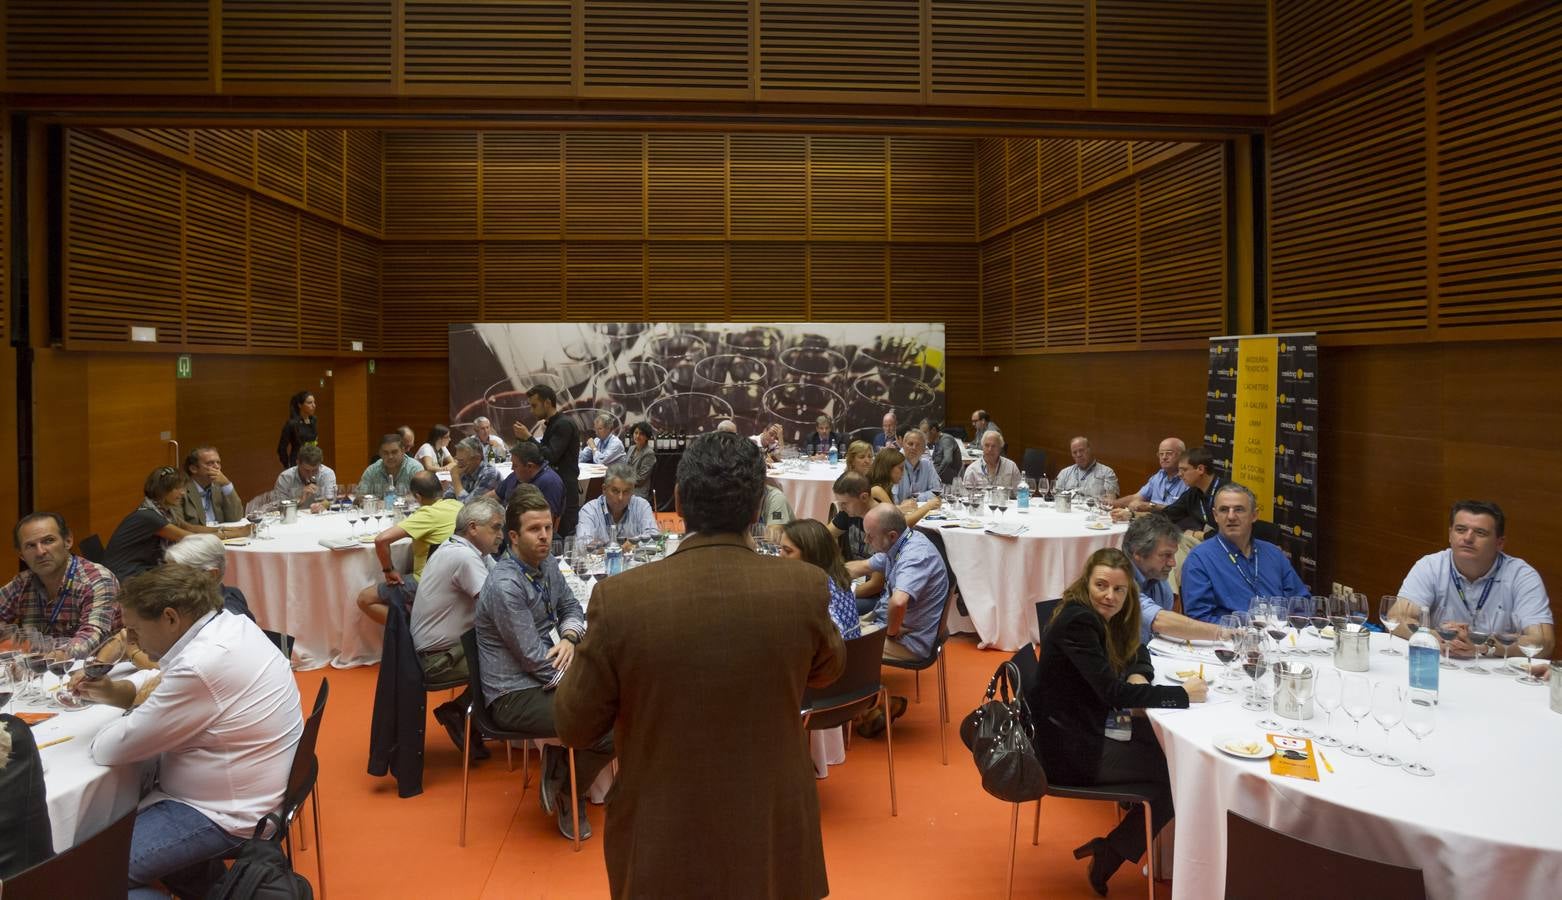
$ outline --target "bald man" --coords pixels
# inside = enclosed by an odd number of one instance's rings
[[[1184,442],[1175,437],[1169,437],[1160,442],[1157,452],[1158,469],[1137,493],[1118,498],[1111,503],[1114,508],[1126,508],[1134,512],[1149,512],[1162,510],[1173,502],[1187,490],[1187,485],[1180,476],[1178,463],[1186,448]]]
[[[1070,454],[1075,463],[1061,470],[1054,484],[1055,489],[1072,491],[1101,499],[1114,500],[1119,492],[1119,482],[1114,470],[1094,458],[1090,442],[1087,437],[1079,436],[1070,441]]]

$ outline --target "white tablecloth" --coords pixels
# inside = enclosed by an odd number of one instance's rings
[[[349,550],[330,550],[318,544],[321,538],[346,538],[350,526],[342,513],[319,515],[300,514],[295,524],[271,524],[265,531],[270,540],[253,540],[246,546],[228,548],[226,581],[242,590],[261,628],[291,634],[295,639],[293,662],[297,669],[314,669],[330,665],[341,668],[377,663],[380,658],[384,628],[368,619],[356,607],[357,592],[381,579],[380,566],[370,542]],[[403,541],[392,547],[392,560],[405,573],[410,567],[410,541]],[[368,524],[358,522],[355,533],[369,536],[388,526],[388,519]]]
[[[1231,696],[1210,692],[1217,702],[1149,713],[1168,758],[1176,808],[1173,896],[1179,898],[1220,897],[1224,892],[1226,809],[1318,845],[1395,864],[1421,867],[1429,898],[1533,898],[1557,896],[1562,880],[1562,778],[1557,778],[1556,753],[1562,745],[1562,716],[1550,711],[1547,688],[1518,684],[1510,672],[1480,676],[1441,671],[1436,730],[1419,745],[1401,724],[1388,738],[1370,716],[1361,722],[1361,743],[1430,766],[1437,774],[1425,779],[1332,749],[1323,750],[1334,772],[1320,765],[1319,782],[1270,775],[1268,762],[1232,758],[1214,749],[1215,736],[1234,731],[1262,734],[1255,721],[1269,714],[1245,711]],[[1380,655],[1384,636],[1375,634],[1369,679],[1407,683],[1406,658]],[[1332,733],[1349,744],[1354,726],[1341,711],[1334,712]],[[1186,662],[1157,656],[1158,672],[1187,668]],[[1326,730],[1322,712],[1305,724],[1316,731]],[[1333,667],[1329,658],[1313,658],[1314,665]]]
[[[795,518],[812,518],[822,522],[827,522],[830,507],[833,501],[833,483],[845,470],[844,463],[831,464],[823,461],[809,460],[806,469],[799,471],[786,471],[768,475],[777,482],[792,508]]]
[[[138,765],[103,767],[92,761],[90,751],[92,740],[99,730],[122,715],[123,710],[110,706],[90,705],[82,709],[66,712],[43,705],[21,703],[16,710],[59,713],[52,718],[32,727],[34,739],[40,746],[69,735],[72,740],[39,750],[44,767],[48,809],[55,853],[61,852],[94,835],[132,809],[152,786],[156,771],[154,760]]]
[[[920,525],[941,535],[970,618],[951,612],[951,632],[975,631],[984,646],[1012,652],[1040,638],[1034,603],[1058,597],[1077,576],[1089,555],[1102,547],[1120,546],[1127,526],[1120,524],[1096,531],[1086,527],[1083,512],[1061,513],[1035,506],[1022,512],[1011,503],[1001,517],[1001,524],[1024,525],[1025,531],[1015,538],[988,534],[982,528],[950,527],[947,521],[925,518]],[[980,521],[985,526],[992,521],[988,513]]]

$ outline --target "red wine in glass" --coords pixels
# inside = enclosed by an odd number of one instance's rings
[[[96,680],[106,677],[113,668],[115,664],[112,662],[107,662],[95,660],[89,660],[84,667],[85,678]]]
[[[1216,657],[1223,665],[1229,664],[1237,655],[1235,650],[1224,648],[1217,648],[1213,651]]]

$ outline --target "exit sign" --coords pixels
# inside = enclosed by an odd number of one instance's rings
[[[176,379],[191,379],[193,370],[191,356],[187,354],[180,354],[176,360]]]

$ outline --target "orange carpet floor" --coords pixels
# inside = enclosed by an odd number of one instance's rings
[[[501,745],[491,744],[494,756],[473,768],[466,848],[457,846],[461,792],[460,758],[442,728],[429,718],[424,794],[400,800],[391,777],[373,778],[365,772],[376,667],[297,673],[306,708],[324,676],[333,686],[318,745],[326,885],[329,898],[595,898],[608,896],[602,853],[603,807],[588,808],[595,834],[576,855],[537,802],[537,754],[532,754],[532,784],[522,797],[521,771],[507,772]],[[959,719],[976,705],[991,673],[1006,655],[979,650],[967,635],[949,642],[950,764],[940,765],[935,669],[922,674],[922,703],[913,703],[894,730],[899,816],[890,816],[884,741],[853,739],[846,761],[817,783],[832,898],[1003,898],[1011,806],[988,796],[956,732]],[[1073,861],[1070,849],[1111,828],[1116,816],[1110,804],[1046,799],[1039,846],[1029,843],[1034,805],[1022,808],[1014,896],[1025,898],[1094,897],[1085,879],[1086,863]],[[1145,897],[1145,881],[1137,866],[1125,865],[1111,883],[1112,897]],[[296,867],[319,887],[316,847],[310,832],[307,851],[296,852]],[[912,697],[912,673],[884,670],[892,692]],[[430,710],[445,697],[431,694]]]

